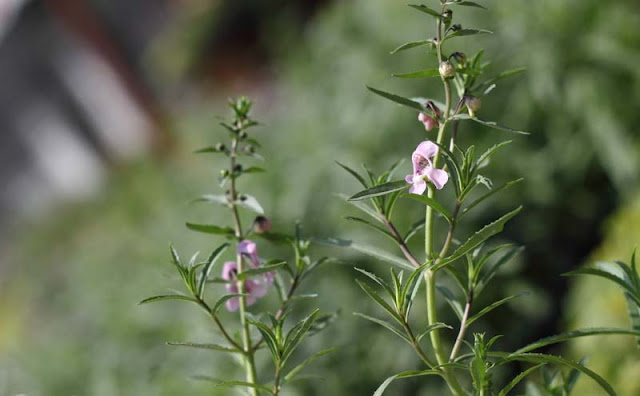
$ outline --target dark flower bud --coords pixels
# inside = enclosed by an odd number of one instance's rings
[[[247,134],[245,131],[241,131],[240,133],[239,131],[238,138],[242,140],[247,138],[248,135]]]
[[[448,9],[442,13],[442,19],[446,26],[448,26],[451,24],[452,18],[452,14],[453,16],[452,10]]]
[[[464,53],[460,52],[455,52],[449,57],[455,59],[458,64],[464,64],[466,61],[466,56]]]
[[[243,166],[240,164],[236,164],[234,168],[234,172],[241,173],[243,170]]]
[[[477,111],[482,107],[482,103],[481,99],[473,96],[466,96],[465,99],[465,103],[467,107],[469,115],[472,117],[474,116],[476,111]]]
[[[240,201],[245,201],[247,200],[247,196],[245,195],[240,195],[239,198]]]
[[[263,216],[257,216],[254,221],[254,232],[258,233],[262,233],[270,231],[272,227],[272,225],[271,221],[267,218]]]
[[[439,107],[432,101],[427,101],[425,105],[425,107],[438,117],[442,116],[441,115],[441,111]]]
[[[216,143],[215,149],[220,152],[226,151],[226,146],[222,143],[218,143],[217,145]]]
[[[455,24],[450,27],[450,30],[454,32],[458,31],[462,29],[462,26],[459,24]]]

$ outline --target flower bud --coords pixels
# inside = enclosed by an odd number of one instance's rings
[[[448,61],[444,61],[440,63],[439,68],[439,72],[442,78],[450,78],[454,76],[455,72],[453,65]]]
[[[438,117],[442,116],[441,115],[441,111],[439,107],[432,101],[427,101],[425,105],[426,108],[430,110]]]
[[[465,103],[467,107],[469,115],[472,117],[474,116],[475,112],[479,110],[482,106],[482,102],[480,98],[475,97],[471,96],[466,96],[465,99]]]
[[[420,113],[418,118],[420,122],[422,122],[424,126],[426,131],[430,131],[439,125],[438,121],[434,118],[430,116],[425,115],[424,113]]]
[[[458,64],[464,64],[466,61],[466,56],[464,53],[460,52],[454,52],[450,57],[450,58],[454,58]]]
[[[452,10],[448,9],[444,11],[441,16],[443,21],[447,27],[451,24],[452,18]]]
[[[254,232],[258,233],[262,233],[270,231],[272,227],[272,225],[271,221],[267,218],[263,216],[257,216],[254,221]]]
[[[218,143],[217,145],[216,143],[215,149],[220,152],[226,151],[226,146],[222,143]]]
[[[243,168],[241,164],[236,164],[234,168],[234,172],[239,173],[241,173],[243,170]]]

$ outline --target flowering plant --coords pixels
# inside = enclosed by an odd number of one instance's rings
[[[372,246],[341,239],[329,239],[324,242],[351,248],[393,265],[390,282],[370,272],[355,268],[373,283],[357,280],[360,287],[388,316],[389,320],[358,313],[361,317],[384,327],[410,345],[422,362],[422,367],[390,376],[377,389],[374,396],[380,396],[396,379],[426,376],[441,377],[452,395],[507,395],[535,371],[543,370],[542,383],[531,383],[534,394],[569,395],[580,372],[593,379],[611,396],[616,393],[604,379],[580,362],[539,352],[541,348],[574,338],[602,334],[623,334],[640,336],[640,283],[633,258],[631,267],[621,263],[576,271],[570,274],[591,274],[612,280],[625,289],[633,324],[633,329],[595,328],[576,330],[539,340],[512,352],[497,351],[494,347],[501,334],[488,338],[485,333],[475,333],[468,337],[472,325],[485,315],[520,295],[510,296],[483,306],[477,306],[477,299],[499,270],[523,249],[512,244],[494,245],[489,239],[501,232],[508,221],[518,214],[521,207],[516,208],[477,231],[461,243],[456,242],[457,227],[467,214],[498,193],[517,184],[521,179],[510,181],[495,188],[489,178],[479,173],[488,165],[491,157],[512,141],[498,143],[477,157],[474,144],[464,146],[458,134],[461,123],[469,123],[518,134],[528,134],[478,117],[483,97],[489,94],[500,80],[521,73],[523,69],[508,71],[489,78],[482,78],[486,65],[482,63],[483,50],[472,56],[457,51],[447,53],[445,46],[453,38],[492,33],[488,30],[468,28],[452,22],[456,7],[485,8],[474,1],[440,0],[438,10],[425,5],[409,5],[435,21],[435,37],[406,43],[391,52],[397,53],[416,48],[429,47],[432,66],[418,71],[393,75],[401,79],[441,78],[444,94],[444,103],[432,98],[409,98],[370,87],[371,92],[415,111],[427,132],[437,128],[437,133],[418,143],[411,157],[413,172],[400,180],[393,180],[399,162],[378,177],[366,167],[366,176],[343,164],[338,164],[358,180],[364,189],[346,200],[371,218],[348,217],[383,234],[396,244],[403,257]],[[417,201],[425,205],[425,217],[402,234],[392,219],[402,197]],[[531,366],[502,385],[493,380],[493,375],[501,367],[516,362]],[[438,299],[444,299],[460,321],[454,326],[439,322]],[[421,319],[417,324],[410,314],[420,289],[425,284],[426,311],[417,316]],[[419,255],[409,247],[409,241],[424,228],[424,255]],[[436,190],[452,189],[454,199],[442,198]],[[552,373],[551,367],[570,371]],[[455,328],[455,337],[442,337],[449,334]],[[422,339],[428,339],[429,351]]]
[[[231,123],[220,123],[229,133],[231,141],[229,146],[221,143],[195,151],[198,153],[211,153],[225,155],[229,160],[229,167],[220,171],[219,183],[221,187],[229,183],[229,188],[224,195],[203,195],[195,201],[212,203],[226,207],[231,213],[233,227],[206,224],[186,223],[187,228],[199,232],[221,236],[236,244],[233,260],[223,262],[220,278],[212,276],[215,265],[232,243],[224,243],[217,248],[204,260],[198,260],[197,252],[186,264],[171,246],[172,262],[187,289],[187,294],[175,293],[155,296],[142,300],[141,304],[168,300],[187,301],[202,309],[212,321],[221,343],[169,342],[169,345],[204,349],[239,356],[245,371],[245,380],[224,380],[204,375],[197,378],[212,381],[217,387],[244,387],[254,396],[264,393],[278,396],[283,385],[291,381],[311,361],[332,351],[328,349],[317,352],[292,368],[288,364],[293,353],[306,337],[324,328],[335,315],[321,314],[316,310],[292,326],[285,324],[296,301],[315,298],[316,294],[299,294],[298,290],[302,281],[306,279],[312,271],[328,261],[327,256],[313,261],[309,255],[310,241],[303,236],[300,225],[296,225],[295,235],[287,235],[271,231],[271,221],[264,216],[264,210],[255,197],[238,191],[238,181],[242,176],[264,172],[263,168],[255,166],[245,167],[239,163],[240,157],[262,158],[255,152],[260,146],[257,140],[249,136],[247,129],[259,125],[249,115],[252,104],[246,97],[229,102],[235,116]],[[295,257],[292,265],[282,260],[262,260],[258,254],[258,246],[252,237],[259,237],[268,241],[291,245]],[[248,308],[267,295],[272,285],[276,288],[280,303],[276,310],[258,315],[249,313]],[[267,382],[257,371],[256,353],[265,347],[270,352],[273,365],[273,379]],[[209,285],[223,284],[226,291],[211,304],[205,295]],[[257,213],[250,228],[243,228],[241,209]],[[231,332],[232,320],[221,311],[224,306],[228,312],[238,312],[237,332]],[[262,322],[263,317],[268,317],[269,323]]]

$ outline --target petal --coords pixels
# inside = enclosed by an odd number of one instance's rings
[[[249,306],[253,305],[257,300],[256,298],[250,295],[246,297],[245,302],[246,300],[246,305]]]
[[[409,193],[413,194],[422,195],[426,189],[427,185],[425,181],[421,179],[421,180],[416,181],[414,182],[412,187],[409,189]]]
[[[275,271],[271,271],[264,274],[264,278],[268,286],[272,286],[274,281],[275,275]]]
[[[414,152],[414,155],[417,154],[421,156],[426,159],[432,158],[433,157],[437,154],[438,150],[438,146],[432,142],[430,141],[424,141],[419,144]]]
[[[226,289],[229,294],[237,294],[238,292],[237,284],[235,282],[233,283],[229,283],[225,285]]]
[[[235,297],[236,298],[232,298],[226,301],[225,306],[226,304],[226,309],[230,312],[234,312],[238,310],[239,308],[239,298]]]
[[[418,118],[419,121],[423,123],[427,120],[427,116],[424,113],[420,112]]]
[[[425,171],[427,177],[434,185],[438,189],[442,189],[447,182],[449,177],[446,171],[431,167]]]
[[[223,279],[228,281],[235,280],[235,275],[237,272],[237,264],[232,261],[228,261],[224,263],[222,271],[222,275],[221,275]]]
[[[240,254],[257,255],[257,247],[256,243],[250,240],[242,240],[238,245],[238,251]]]
[[[406,175],[405,177],[405,181],[410,184],[413,184],[413,176],[411,173],[410,175]]]
[[[258,298],[264,297],[267,293],[267,289],[266,284],[263,283],[256,280],[248,280],[246,284],[246,293],[253,297]]]

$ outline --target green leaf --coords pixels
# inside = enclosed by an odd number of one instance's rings
[[[374,290],[367,284],[359,280],[356,280],[357,283],[368,296],[390,314],[399,324],[403,325],[404,321],[396,311]]]
[[[216,302],[211,310],[212,315],[216,315],[219,310],[222,306],[227,301],[233,298],[238,298],[242,296],[243,296],[243,294],[235,293],[231,294],[227,294],[219,298]]]
[[[512,361],[524,361],[534,363],[549,363],[572,368],[581,372],[590,377],[595,381],[611,396],[616,396],[616,394],[612,387],[604,379],[594,372],[585,367],[580,364],[574,362],[557,356],[531,353],[511,354],[512,355],[496,353],[489,353],[490,355],[503,357],[503,360],[499,363],[504,363]]]
[[[293,240],[294,241],[292,237],[288,235],[275,232],[263,232],[261,233],[257,233],[256,235],[261,238],[274,243],[284,244],[285,243],[293,243]]]
[[[197,198],[192,201],[193,203],[200,202],[216,203],[225,206],[229,206],[229,202],[226,196],[221,194],[221,195],[206,194]]]
[[[483,29],[473,29],[467,28],[465,29],[460,29],[448,34],[447,35],[443,40],[443,42],[449,39],[457,37],[468,36],[476,35],[481,34],[494,34],[491,31]]]
[[[439,153],[442,154],[449,169],[451,176],[456,192],[456,196],[460,196],[462,189],[462,180],[460,168],[453,153],[450,152],[447,147],[443,145],[436,142],[432,142],[439,147]]]
[[[400,51],[430,44],[434,44],[434,42],[431,38],[427,40],[422,40],[410,42],[405,43],[399,46],[392,51],[391,50],[390,54],[394,54]]]
[[[425,370],[423,371],[406,371],[387,378],[382,384],[378,387],[373,396],[382,396],[384,392],[387,388],[393,381],[397,379],[414,377],[418,376],[433,375],[440,375],[443,373],[438,370]]]
[[[201,349],[217,351],[221,352],[234,353],[241,353],[243,352],[234,348],[227,347],[216,344],[206,343],[180,342],[167,342],[167,345],[187,347]]]
[[[449,329],[453,329],[452,327],[444,323],[438,322],[437,322],[426,327],[424,331],[418,335],[416,339],[418,342],[427,335],[433,331],[436,330],[445,328]]]
[[[383,288],[392,299],[394,296],[393,290],[391,288],[383,279],[376,275],[372,273],[360,268],[354,267],[354,269],[367,277],[375,282]]]
[[[467,326],[470,326],[474,322],[479,319],[486,314],[495,309],[514,299],[523,296],[529,293],[523,292],[518,294],[507,297],[497,301],[487,306],[467,320]]]
[[[417,102],[417,101],[386,92],[367,86],[367,89],[374,93],[387,99],[397,103],[411,108],[415,110],[421,111],[425,109],[424,108],[421,103]]]
[[[415,268],[404,259],[373,246],[353,242],[349,240],[334,238],[326,238],[322,239],[318,238],[314,238],[313,240],[320,243],[343,247],[348,247],[377,259],[390,263],[404,269],[414,270]]]
[[[558,343],[577,338],[588,336],[613,334],[624,335],[640,336],[640,331],[616,328],[587,328],[567,332],[541,339],[523,347],[514,352],[516,354],[529,352],[549,345]]]
[[[197,303],[199,302],[195,299],[191,297],[180,295],[160,295],[148,298],[147,298],[139,302],[138,305],[139,305],[160,301],[173,300],[177,300],[193,302]]]
[[[201,271],[198,287],[198,296],[202,299],[204,298],[204,294],[206,282],[215,263],[220,256],[229,245],[227,242],[213,251],[207,260]]]
[[[389,322],[384,320],[369,316],[358,312],[354,312],[354,316],[355,315],[365,319],[384,327],[411,345],[413,344],[411,342],[406,335],[402,333],[402,331]]]
[[[424,219],[420,219],[411,226],[404,238],[405,243],[408,243],[410,239],[420,231],[425,225]]]
[[[397,180],[372,187],[362,191],[354,195],[349,198],[350,201],[367,199],[388,194],[392,192],[402,190],[408,187],[410,185],[404,180]]]
[[[414,200],[419,201],[429,206],[444,216],[445,219],[450,223],[452,222],[452,218],[450,213],[437,201],[424,195],[410,194],[402,194],[401,198],[409,198]]]
[[[348,196],[344,194],[335,194],[340,198],[344,200],[351,205],[352,205],[368,215],[374,219],[382,223],[384,222],[382,218],[378,212],[373,208],[365,203],[361,201],[350,201]]]
[[[216,379],[208,376],[197,375],[199,376],[194,376],[194,378],[207,381],[212,382],[215,387],[244,387],[256,389],[265,392],[269,394],[274,395],[273,391],[267,387],[262,385],[256,384],[251,383],[243,381],[229,381]]]
[[[529,132],[522,131],[512,128],[500,125],[495,122],[482,120],[476,117],[471,117],[467,114],[459,114],[451,118],[454,120],[471,120],[475,122],[491,128],[509,132],[520,134],[529,135]]]
[[[478,296],[494,276],[501,267],[508,262],[514,257],[523,251],[525,247],[513,247],[510,251],[505,254],[492,265],[489,268],[486,272],[479,277],[476,283],[474,279],[475,289],[475,295]],[[494,250],[506,248],[511,245],[502,245],[495,249]],[[479,264],[475,271],[481,271],[480,263]]]
[[[441,18],[441,14],[435,10],[432,9],[425,5],[409,4],[409,7],[411,7],[420,11],[428,14],[436,18],[436,19],[440,19]]]
[[[319,314],[319,310],[317,309],[291,329],[287,335],[283,346],[282,359],[282,366],[286,362],[293,352],[305,338]]]
[[[619,285],[634,302],[638,305],[640,305],[640,298],[637,294],[637,292],[631,283],[626,280],[621,274],[615,272],[615,270],[611,263],[596,263],[596,267],[584,268],[580,269],[563,274],[563,276],[586,275],[593,275],[608,279]]]
[[[517,68],[515,69],[509,70],[501,73],[494,77],[482,83],[478,89],[487,87],[503,79],[520,74],[526,71],[526,68]]]
[[[355,222],[363,224],[381,233],[392,240],[392,241],[397,242],[396,238],[388,231],[385,229],[379,226],[375,225],[368,221],[364,219],[358,217],[350,216],[346,216],[345,219]]]
[[[285,266],[286,266],[286,262],[283,261],[272,264],[263,266],[256,268],[247,269],[241,273],[237,274],[237,279],[240,280],[244,280],[244,279],[276,270]]]
[[[405,73],[392,74],[393,77],[402,78],[417,78],[436,77],[440,77],[439,69],[435,68],[429,68],[423,69],[418,71]]]
[[[252,166],[245,169],[243,169],[242,173],[246,174],[259,173],[264,173],[267,171],[263,168],[255,166]]]
[[[456,260],[472,250],[489,238],[499,233],[503,230],[505,223],[519,213],[522,208],[522,205],[516,209],[508,213],[481,229],[472,236],[449,256],[437,263],[433,270],[438,269]]]
[[[461,218],[476,206],[494,195],[515,185],[523,181],[525,179],[521,178],[519,179],[513,180],[506,183],[497,188],[495,188],[481,196],[468,205],[462,210],[459,218]]]
[[[496,153],[499,149],[508,145],[513,142],[509,139],[508,141],[504,141],[493,146],[483,153],[478,159],[472,168],[472,174],[481,167],[483,167],[485,162],[488,161],[491,156]]]
[[[530,374],[534,371],[541,367],[547,363],[540,363],[524,371],[518,375],[508,384],[500,391],[498,396],[507,396],[508,392],[509,392],[520,382]]]
[[[455,5],[465,6],[472,7],[481,8],[486,10],[487,8],[475,2],[469,1],[453,1],[455,2],[451,2],[448,4]]]
[[[464,310],[462,305],[455,296],[448,288],[444,286],[439,285],[435,287],[442,295],[451,308],[452,310],[459,320],[462,320]]]
[[[247,194],[244,194],[235,202],[239,205],[243,207],[251,210],[260,215],[264,215],[264,210],[258,201],[255,197]]]
[[[191,230],[204,233],[219,235],[223,235],[228,238],[233,238],[235,234],[234,230],[229,227],[221,227],[214,225],[196,224],[187,222],[186,227]]]
[[[279,364],[279,362],[282,362],[282,352],[276,336],[270,328],[261,322],[257,321],[248,320],[247,322],[257,328],[261,334],[263,340],[268,347],[272,355],[272,358],[275,364]]]
[[[331,348],[322,350],[314,354],[306,359],[290,371],[284,377],[284,382],[290,382],[306,365],[315,360],[323,356],[333,352],[337,350],[337,348]]]
[[[217,148],[213,146],[208,146],[210,147],[205,147],[194,151],[192,152],[196,154],[203,153],[221,153],[223,152],[217,149]]]
[[[335,161],[336,163],[355,178],[357,179],[364,188],[368,188],[369,186],[364,179],[358,172],[347,166],[337,161]]]

